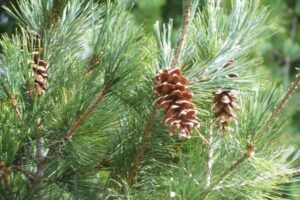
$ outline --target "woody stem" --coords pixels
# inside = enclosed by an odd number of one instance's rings
[[[127,179],[128,182],[131,186],[137,174],[137,172],[140,166],[142,158],[144,154],[147,144],[150,134],[151,129],[155,120],[155,118],[157,110],[157,105],[155,104],[152,109],[149,119],[144,129],[142,139],[139,147],[136,154],[135,159],[134,165],[130,171],[128,176]]]

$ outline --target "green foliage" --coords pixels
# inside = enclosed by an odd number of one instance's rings
[[[3,35],[0,42],[2,50],[0,57],[0,162],[0,199],[190,199],[288,199],[283,193],[300,186],[296,176],[300,153],[297,148],[283,145],[284,124],[281,119],[270,117],[279,101],[281,94],[278,89],[268,86],[249,75],[249,68],[257,66],[262,60],[255,57],[255,47],[264,39],[264,33],[269,27],[266,23],[269,10],[260,6],[258,0],[245,1],[235,0],[226,9],[220,0],[212,0],[205,3],[193,0],[186,42],[177,64],[190,81],[189,87],[194,93],[193,101],[199,112],[197,116],[202,126],[191,133],[190,140],[168,135],[170,127],[161,122],[164,114],[161,110],[155,113],[152,126],[147,129],[156,97],[153,92],[154,82],[153,78],[160,70],[170,66],[180,34],[174,33],[172,20],[167,24],[156,22],[155,27],[155,36],[151,36],[134,23],[143,15],[129,13],[123,3],[109,1],[105,4],[81,0],[58,1],[52,0],[20,0],[19,4],[6,9],[19,25],[19,30],[11,37]],[[238,118],[238,124],[231,124],[233,131],[225,133],[213,128],[212,93],[219,89],[234,89],[240,91]],[[48,62],[47,90],[41,95],[28,96],[28,91],[35,90],[34,73],[32,68],[33,52],[40,48],[39,59]],[[146,148],[133,184],[127,181],[147,131],[150,135],[146,142]],[[151,6],[156,16],[164,1],[157,1]],[[148,1],[140,1],[136,9],[145,10],[150,5]],[[222,68],[230,59],[236,61],[233,68]],[[41,47],[34,45],[34,35],[41,37]],[[199,132],[209,141],[208,146],[199,139]],[[230,73],[239,73],[241,77],[227,78]],[[255,150],[249,150],[250,141],[255,145]],[[294,54],[298,51],[296,46],[291,50]]]

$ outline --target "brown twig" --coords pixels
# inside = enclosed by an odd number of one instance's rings
[[[36,186],[36,193],[38,193],[42,187],[42,186],[44,182],[44,175],[46,167],[46,158],[44,144],[44,139],[45,138],[41,137],[36,140],[36,155],[37,165],[37,169],[36,173],[35,173],[33,178],[33,182]]]
[[[206,137],[202,135],[198,129],[195,129],[198,134],[199,138],[201,139],[204,144],[209,145],[210,145],[210,142],[205,138]]]
[[[129,185],[132,185],[135,178],[138,170],[147,145],[148,137],[149,139],[151,129],[155,120],[155,118],[157,110],[157,105],[155,104],[152,109],[150,116],[150,117],[143,132],[142,140],[138,150],[137,151],[135,158],[134,166],[131,169],[128,176],[127,177],[127,181]],[[180,55],[184,47],[185,42],[186,38],[186,35],[189,23],[191,10],[191,4],[189,0],[183,0],[184,8],[183,20],[181,29],[180,36],[177,47],[175,51],[175,54],[172,61],[170,68],[175,68],[177,64],[180,57]]]
[[[141,143],[137,151],[135,158],[134,166],[133,166],[128,175],[127,180],[130,185],[132,185],[135,178],[141,162],[143,156],[145,151],[150,134],[151,129],[155,120],[155,118],[157,110],[157,105],[155,104],[152,109],[149,120],[148,121],[144,129],[142,138]]]
[[[0,160],[0,171],[2,171],[2,179],[5,187],[8,193],[10,199],[13,199],[13,193],[11,188],[9,184],[9,168],[5,165],[4,161]]]
[[[189,22],[190,21],[191,9],[192,6],[191,5],[190,0],[183,0],[184,8],[183,18],[180,35],[177,46],[175,50],[175,54],[172,60],[171,66],[170,67],[171,69],[176,67],[177,64],[184,47],[187,33]]]
[[[242,164],[251,157],[254,156],[255,152],[254,150],[254,146],[250,141],[247,146],[247,150],[246,151],[243,155],[242,157],[237,160],[226,170],[221,174],[219,180],[218,180],[213,184],[212,184],[203,192],[202,196],[207,197],[208,195],[212,190],[214,188],[221,184],[226,177],[241,166],[241,164]]]
[[[212,146],[213,142],[213,131],[212,127],[210,127],[209,136],[209,143],[207,147],[208,155],[206,178],[206,183],[205,188],[208,189],[211,187],[212,172],[213,160],[213,150]],[[205,194],[203,199],[208,199],[208,197],[209,193]]]
[[[102,90],[83,113],[75,117],[75,118],[72,122],[70,127],[65,136],[65,139],[69,140],[70,139],[74,136],[76,130],[81,124],[96,108],[99,104],[104,98],[105,96],[105,94]]]
[[[254,148],[253,144],[250,143],[247,148],[247,150],[240,159],[239,159],[235,162],[223,173],[222,173],[218,182],[218,184],[222,183],[225,178],[234,171],[238,168],[239,168],[242,163],[243,163],[248,159],[253,156],[254,152]]]
[[[300,73],[296,75],[296,79],[295,80],[292,84],[291,88],[288,91],[282,98],[275,108],[273,112],[271,113],[269,118],[264,126],[263,125],[262,131],[263,133],[267,131],[270,127],[272,120],[278,115],[290,98],[295,92],[300,84]]]
[[[270,119],[273,119],[282,109],[287,102],[297,89],[300,84],[300,74],[298,74],[297,73],[296,78],[291,87],[281,100],[277,106],[276,106],[274,111],[272,113]]]

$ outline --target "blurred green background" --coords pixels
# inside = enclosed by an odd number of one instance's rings
[[[264,60],[263,64],[259,67],[255,69],[257,74],[262,74],[264,78],[271,81],[275,81],[279,85],[281,85],[284,92],[290,87],[291,83],[294,79],[297,72],[297,67],[300,67],[300,0],[262,0],[263,4],[269,7],[271,11],[270,16],[270,22],[272,22],[273,29],[270,37],[267,38],[261,45],[257,47],[257,56],[262,56]],[[180,0],[121,0],[125,2],[128,8],[133,14],[137,23],[144,26],[146,31],[153,34],[153,25],[157,19],[166,23],[169,18],[173,18],[175,29],[179,28],[181,22],[182,4]],[[296,95],[294,95],[282,114],[287,119],[288,125],[285,131],[292,136],[288,137],[291,143],[300,144],[300,88]],[[13,33],[16,27],[12,19],[7,16],[1,7],[0,14],[0,32],[9,34]],[[11,2],[16,4],[17,0],[0,0],[0,4],[9,6]],[[228,7],[230,0],[224,0],[223,3]],[[97,0],[103,2],[106,0]]]

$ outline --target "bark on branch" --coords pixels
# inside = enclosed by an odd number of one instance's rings
[[[155,104],[152,109],[149,120],[148,121],[145,128],[144,129],[142,138],[141,143],[137,151],[135,158],[134,166],[133,166],[128,175],[127,180],[130,185],[132,185],[135,178],[138,170],[140,166],[141,161],[145,151],[150,134],[151,129],[155,120],[155,118],[157,110],[157,105]]]
[[[44,183],[44,177],[46,166],[46,157],[44,143],[44,139],[45,138],[41,137],[36,140],[36,153],[37,169],[36,173],[35,173],[33,178],[33,182],[35,185],[37,193],[39,192],[42,187]]]
[[[296,78],[291,87],[288,91],[284,96],[276,107],[272,114],[271,113],[271,118],[269,119],[272,119],[277,116],[277,114],[281,111],[284,106],[288,101],[290,98],[295,92],[300,84],[300,74],[298,74],[297,73]]]
[[[65,136],[65,139],[69,140],[70,138],[71,140],[74,135],[76,130],[88,117],[97,107],[102,100],[104,99],[105,95],[106,94],[102,91],[101,91],[84,112],[75,117],[75,118],[72,122],[70,127]]]
[[[255,152],[254,150],[254,146],[250,141],[247,146],[247,150],[246,151],[243,155],[242,157],[237,160],[226,170],[221,174],[219,180],[212,184],[203,192],[202,196],[206,199],[211,191],[214,189],[212,188],[218,187],[218,185],[222,184],[223,180],[229,175],[236,170],[247,160],[251,157],[254,156]]]
[[[172,62],[170,68],[176,68],[177,65],[180,57],[185,45],[186,37],[189,24],[190,20],[191,10],[191,5],[190,0],[183,0],[184,7],[183,20],[182,22],[180,35],[177,46],[175,50],[175,54],[172,60]]]

